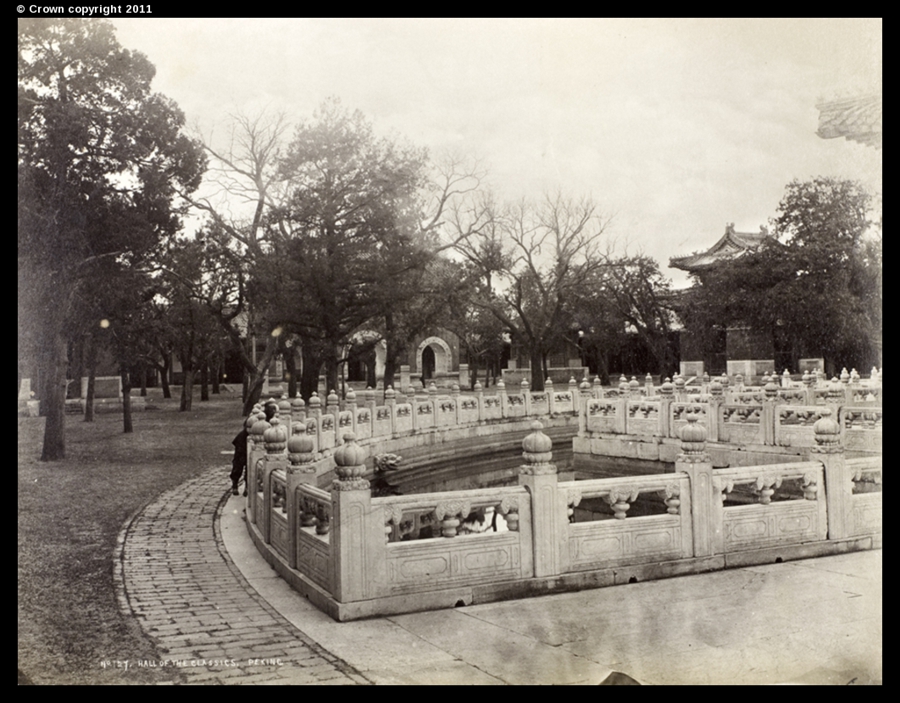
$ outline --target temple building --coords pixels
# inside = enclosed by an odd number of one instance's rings
[[[710,268],[723,261],[735,258],[747,252],[756,251],[770,235],[766,227],[761,225],[759,232],[737,232],[734,228],[734,223],[727,223],[725,233],[708,251],[670,259],[670,266],[691,273],[697,273]]]
[[[713,339],[705,339],[703,345],[690,331],[682,330],[680,341],[680,373],[686,377],[701,376],[704,372],[714,375],[725,373],[733,376],[739,373],[748,381],[790,366],[790,350],[781,340],[778,330],[770,332],[759,332],[746,327],[730,326],[726,328],[706,330],[705,335],[711,335]],[[759,232],[737,232],[733,223],[728,223],[723,236],[706,251],[670,259],[670,266],[694,274],[701,274],[724,262],[758,250],[771,235],[765,226],[760,226]],[[802,369],[790,369],[796,371],[819,369],[822,361],[801,359]]]

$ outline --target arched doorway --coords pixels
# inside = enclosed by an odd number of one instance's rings
[[[416,351],[417,369],[423,381],[440,377],[450,372],[453,358],[451,349],[447,342],[439,337],[432,336],[425,339],[420,343]]]
[[[434,377],[435,367],[435,355],[432,346],[427,346],[422,353],[422,373],[423,381],[432,379]]]

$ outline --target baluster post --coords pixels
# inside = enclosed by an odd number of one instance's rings
[[[383,508],[373,512],[369,481],[364,478],[367,450],[357,443],[354,433],[345,433],[342,443],[334,452],[336,478],[332,484],[331,491],[333,524],[330,533],[333,594],[336,600],[343,603],[368,599],[378,596],[380,585],[385,583],[385,554]]]
[[[686,472],[690,478],[691,511],[694,557],[710,556],[722,550],[722,524],[716,518],[718,511],[714,511],[713,500],[718,499],[714,492],[712,463],[706,450],[707,432],[706,428],[698,422],[697,414],[691,413],[687,415],[688,423],[679,429],[682,452],[676,457],[675,472]]]
[[[531,425],[532,432],[523,441],[523,462],[519,472],[519,485],[524,486],[531,496],[534,561],[534,575],[538,577],[558,575],[564,571],[568,555],[563,541],[567,533],[568,525],[564,493],[561,498],[557,487],[558,483],[557,468],[552,462],[552,440],[542,432],[543,424],[535,420]]]
[[[814,424],[816,446],[810,450],[810,460],[819,461],[823,464],[825,481],[825,494],[828,531],[828,539],[839,539],[851,536],[852,528],[852,472],[846,467],[845,452],[841,439],[841,429],[830,408],[821,409],[821,416]]]

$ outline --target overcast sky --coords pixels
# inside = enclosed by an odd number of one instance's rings
[[[881,151],[851,142],[817,138],[818,99],[881,88],[881,19],[695,20],[555,19],[498,20],[486,19],[114,19],[121,45],[145,53],[158,69],[153,88],[177,101],[191,124],[206,132],[223,129],[227,113],[272,108],[304,120],[326,96],[338,96],[346,107],[364,111],[380,133],[397,133],[433,152],[451,146],[482,157],[490,167],[490,184],[503,198],[539,197],[543,191],[557,188],[573,196],[590,195],[614,221],[609,231],[618,241],[656,257],[677,286],[686,285],[686,275],[667,266],[669,258],[709,247],[723,234],[726,222],[734,222],[738,230],[755,231],[773,215],[789,181],[827,175],[858,179],[873,190],[881,191]]]

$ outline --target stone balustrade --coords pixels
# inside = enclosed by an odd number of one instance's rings
[[[666,422],[678,439],[674,473],[560,482],[552,458],[552,442],[534,419],[525,440],[517,487],[373,497],[366,474],[373,434],[366,444],[351,431],[340,437],[330,456],[321,458],[314,445],[323,436],[317,415],[292,423],[297,430],[285,443],[286,426],[275,419],[264,428],[254,416],[250,443],[248,529],[265,558],[298,590],[337,620],[442,607],[693,572],[867,548],[881,544],[880,457],[845,458],[844,437],[858,425],[880,423],[880,409],[850,408],[835,416],[829,407],[780,405],[774,396],[758,411],[751,405],[736,404],[724,424],[760,424],[770,415],[786,427],[812,432],[813,445],[804,461],[714,469],[709,450],[718,410],[729,408],[715,392],[708,403],[630,398],[596,399],[581,387],[582,409],[578,429],[590,434],[592,422],[602,417],[617,423],[644,423],[651,432]],[[409,403],[411,417],[421,407],[430,407],[431,424],[415,427],[405,439],[460,430],[463,397],[453,394],[449,402],[433,393],[427,401]],[[518,393],[524,407],[550,408],[550,392],[536,402],[531,392]],[[381,419],[395,428],[396,406],[388,405],[390,415]],[[469,405],[469,422],[478,431],[486,429],[472,418],[477,407]],[[455,423],[435,419],[441,413],[457,415]],[[379,421],[370,408],[369,431]],[[514,414],[506,426],[521,427]],[[480,413],[485,399],[475,395]]]

